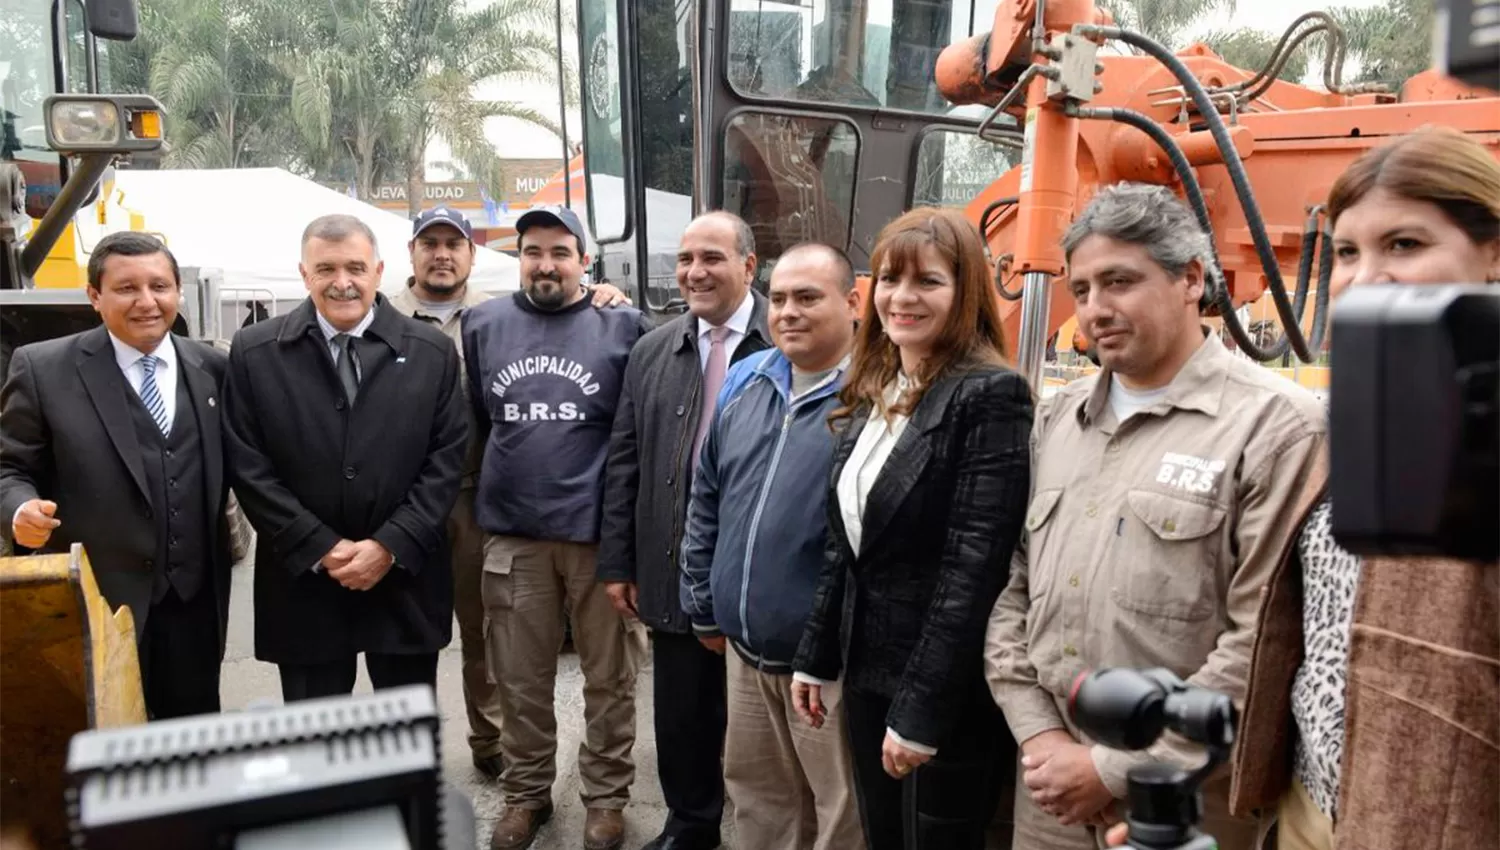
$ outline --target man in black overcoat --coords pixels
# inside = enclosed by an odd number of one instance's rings
[[[400,314],[377,291],[383,268],[372,231],[355,216],[335,215],[318,218],[304,230],[300,270],[311,296],[293,311],[238,331],[231,350],[226,388],[227,449],[236,492],[258,535],[255,569],[255,657],[278,665],[286,701],[351,693],[356,677],[356,655],[365,652],[367,673],[376,689],[436,681],[437,653],[451,641],[453,593],[445,523],[458,494],[467,435],[455,347],[439,330]]]

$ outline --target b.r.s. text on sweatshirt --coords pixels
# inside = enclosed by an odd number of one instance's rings
[[[472,401],[480,427],[489,426],[476,498],[477,524],[489,533],[564,542],[597,542],[599,532],[604,468],[612,423],[628,356],[636,341],[650,328],[642,313],[630,307],[594,308],[587,298],[555,312],[539,309],[522,292],[471,308],[464,318],[462,334]]]

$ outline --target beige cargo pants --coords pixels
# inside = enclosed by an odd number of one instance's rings
[[[597,545],[530,540],[493,535],[486,537],[482,592],[485,608],[489,668],[498,687],[502,712],[501,747],[506,761],[499,785],[507,805],[539,810],[549,801],[556,773],[557,728],[554,693],[558,656],[564,636],[564,618],[569,615],[584,681],[584,734],[578,757],[583,802],[588,808],[621,809],[627,804],[635,773],[631,752],[635,739],[635,695],[637,674],[646,651],[646,631],[640,621],[624,619],[613,609],[603,585],[595,580]]]
[[[500,733],[502,713],[497,686],[490,681],[487,659],[487,639],[484,628],[485,612],[482,591],[485,534],[477,525],[474,506],[475,490],[472,486],[460,489],[459,496],[448,522],[454,590],[454,603],[460,634],[464,702],[469,722],[468,742],[474,758],[484,759],[501,753]]]
[[[866,845],[858,814],[848,740],[843,727],[840,682],[821,688],[827,716],[821,728],[811,728],[794,712],[790,691],[793,676],[766,674],[750,666],[730,647],[726,647],[728,714],[724,761],[726,791],[734,806],[734,820],[738,846],[758,850],[862,850]]]

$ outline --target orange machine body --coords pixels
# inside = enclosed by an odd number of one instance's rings
[[[1244,166],[1288,291],[1294,286],[1303,230],[1311,207],[1324,203],[1333,180],[1358,156],[1384,140],[1430,124],[1451,126],[1485,143],[1500,159],[1500,98],[1429,71],[1408,80],[1401,94],[1335,94],[1277,80],[1238,113],[1222,115]],[[996,199],[1018,197],[1019,202],[990,217],[986,237],[992,256],[1012,254],[1006,287],[1017,291],[1020,272],[1035,271],[1053,274],[1047,335],[1052,336],[1074,314],[1059,243],[1067,226],[1100,187],[1122,181],[1142,181],[1181,188],[1167,156],[1141,130],[1112,121],[1068,118],[1059,104],[1046,99],[1046,80],[1038,75],[1008,110],[1035,138],[1028,161],[1002,175],[968,204],[967,213],[975,223]],[[1150,56],[1100,54],[1100,90],[1084,107],[1125,107],[1150,117],[1175,137],[1195,171],[1211,215],[1218,255],[1236,306],[1258,300],[1268,287],[1243,209],[1213,139],[1170,71]],[[998,104],[1031,61],[1048,61],[1032,51],[1030,28],[1036,11],[1033,0],[1011,0],[997,9],[994,32],[950,46],[935,69],[939,87],[952,102]],[[1228,64],[1202,44],[1196,44],[1176,54],[1204,86],[1223,86],[1249,79],[1254,73]],[[1048,32],[1069,32],[1075,23],[1108,24],[1108,17],[1086,0],[1053,0],[1045,9]],[[1018,337],[1022,302],[1001,301],[1007,341],[1013,355]]]

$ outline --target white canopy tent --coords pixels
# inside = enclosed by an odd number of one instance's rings
[[[307,295],[298,270],[301,234],[308,221],[325,214],[344,213],[358,217],[373,229],[385,267],[381,288],[387,295],[399,291],[412,273],[407,245],[411,234],[410,220],[276,168],[211,170],[118,170],[115,177],[123,206],[143,215],[148,230],[163,235],[181,265],[220,270],[224,300],[230,302],[260,301],[274,313],[284,312]],[[469,283],[492,294],[519,289],[519,263],[509,256],[479,246]]]

